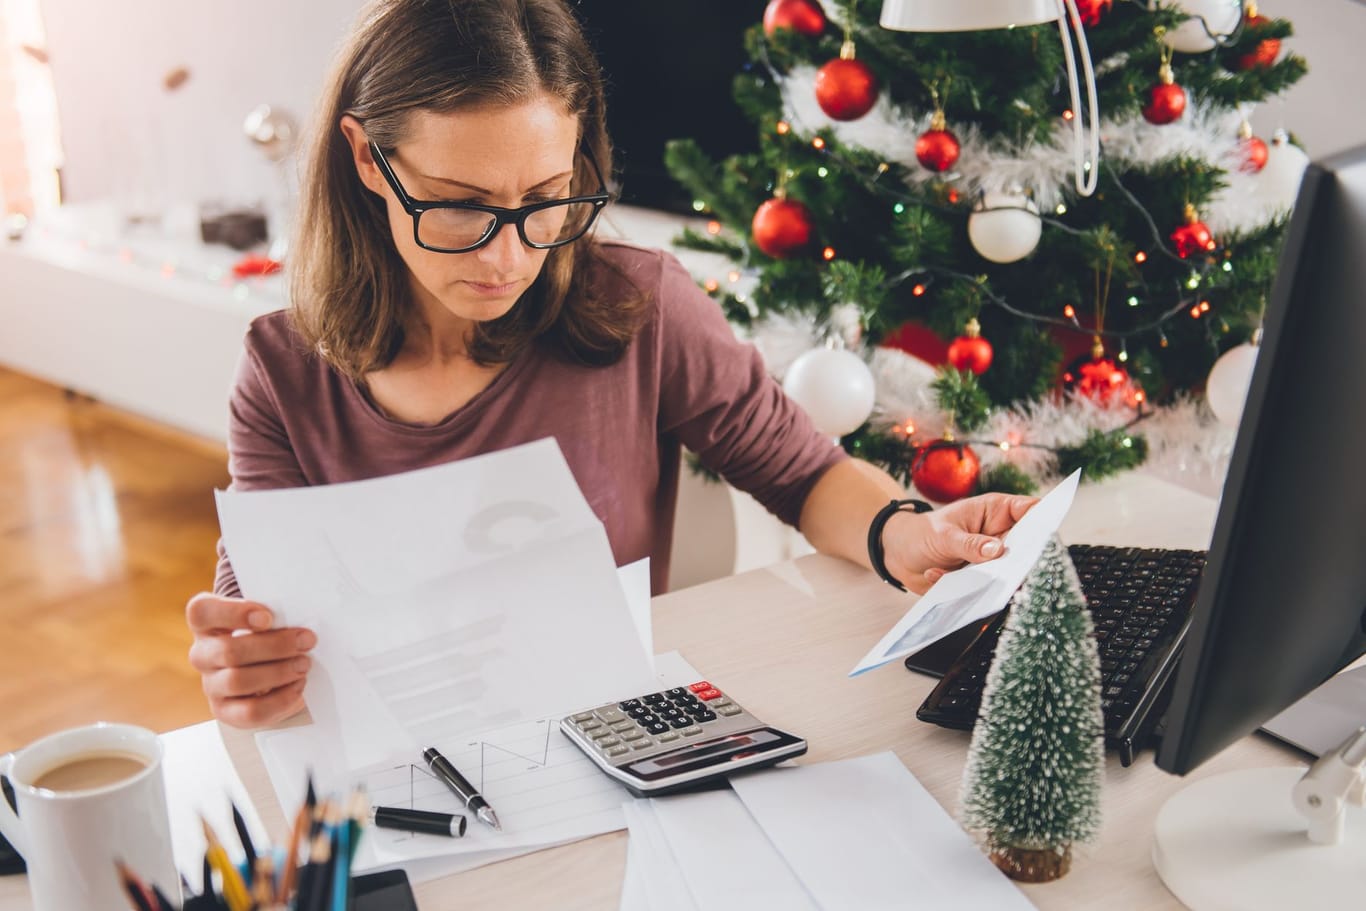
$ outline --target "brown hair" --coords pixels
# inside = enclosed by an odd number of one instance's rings
[[[392,149],[403,140],[410,114],[422,110],[444,113],[479,104],[516,104],[544,91],[558,97],[579,120],[579,152],[591,155],[605,175],[611,173],[611,146],[606,132],[601,70],[573,14],[562,0],[377,0],[364,10],[359,24],[342,49],[322,97],[304,167],[296,232],[289,256],[293,322],[307,343],[339,371],[354,378],[389,364],[400,350],[410,297],[405,266],[393,243],[383,202],[360,183],[339,120],[346,113],[360,121],[370,139],[382,149]],[[608,301],[598,298],[586,282],[589,265],[598,258],[590,236],[549,251],[538,278],[507,315],[476,326],[467,353],[480,364],[506,363],[541,337],[561,356],[585,364],[608,364],[620,359],[643,319],[644,303],[640,295]],[[596,177],[584,154],[577,154],[571,185],[573,195],[597,192]]]

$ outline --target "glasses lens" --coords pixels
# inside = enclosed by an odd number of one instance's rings
[[[450,209],[432,209],[422,212],[418,222],[418,238],[423,245],[445,250],[461,250],[478,244],[492,229],[496,220],[492,214],[472,210]]]
[[[569,242],[582,235],[592,223],[598,207],[588,202],[568,202],[537,210],[526,217],[524,224],[525,235],[531,243],[545,245]]]

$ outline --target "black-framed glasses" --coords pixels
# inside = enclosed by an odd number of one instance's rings
[[[533,249],[549,249],[570,243],[584,236],[611,198],[599,169],[591,154],[585,153],[601,188],[597,193],[535,203],[514,209],[463,202],[415,200],[407,193],[381,150],[373,141],[368,145],[383,175],[403,207],[413,220],[415,241],[421,248],[440,253],[462,253],[474,251],[490,243],[504,225],[515,225],[522,242]]]

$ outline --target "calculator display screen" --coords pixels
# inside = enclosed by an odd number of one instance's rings
[[[739,735],[713,744],[688,750],[682,753],[665,756],[653,761],[654,765],[660,768],[666,768],[688,762],[693,759],[724,752],[734,748],[752,745],[757,742],[747,735]]]
[[[732,735],[713,741],[696,744],[664,755],[642,760],[626,766],[625,770],[642,779],[652,780],[728,761],[722,757],[748,750],[765,751],[787,744],[789,740],[770,729],[762,729]]]

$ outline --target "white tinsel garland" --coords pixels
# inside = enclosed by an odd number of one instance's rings
[[[973,447],[984,469],[1006,461],[1018,467],[1046,489],[1059,479],[1054,448],[1079,444],[1092,430],[1113,431],[1133,421],[1137,412],[1125,406],[1106,407],[1082,395],[1048,397],[1009,409],[994,409],[985,426],[970,434],[958,433],[958,437],[990,443]],[[1217,496],[1224,479],[1236,432],[1216,420],[1203,399],[1184,397],[1167,406],[1151,407],[1149,415],[1135,425],[1132,431],[1145,437],[1150,448],[1144,471],[1198,492]],[[864,353],[873,373],[877,393],[871,423],[888,432],[911,425],[913,439],[923,443],[941,438],[950,421],[930,386],[936,370],[926,362],[898,349],[878,347]],[[795,358],[824,343],[824,334],[810,316],[774,314],[754,325],[748,337],[762,354],[770,374],[780,381]]]
[[[920,167],[915,155],[916,139],[929,128],[932,112],[915,113],[893,106],[884,92],[868,114],[854,121],[834,121],[818,106],[815,90],[816,67],[805,65],[794,67],[780,82],[784,99],[784,116],[799,135],[808,136],[829,129],[843,145],[865,149],[906,167],[912,186],[948,178],[966,192],[1016,192],[1026,188],[1046,215],[1068,197],[1074,174],[1071,126],[1060,119],[1048,142],[1033,142],[1020,146],[987,140],[975,126],[949,124],[962,149],[958,160],[948,176]],[[1258,175],[1239,171],[1244,155],[1237,131],[1243,116],[1238,110],[1218,109],[1193,100],[1180,120],[1158,127],[1137,116],[1122,120],[1106,119],[1101,122],[1102,155],[1121,173],[1129,166],[1148,166],[1178,157],[1194,158],[1228,171],[1228,185],[1200,215],[1213,232],[1248,231],[1268,223],[1288,208],[1284,193],[1262,191]],[[1158,218],[1159,229],[1168,227]]]

